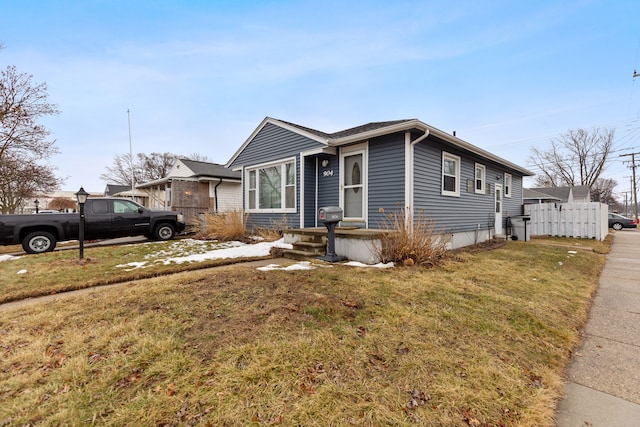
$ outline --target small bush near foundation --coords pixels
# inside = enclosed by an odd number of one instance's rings
[[[255,234],[265,241],[274,241],[278,240],[282,237],[283,231],[289,228],[288,220],[286,216],[283,215],[281,219],[275,220],[271,218],[269,226],[265,227],[256,227]]]
[[[248,241],[249,237],[246,230],[246,218],[239,209],[234,211],[225,212],[214,214],[206,214],[197,220],[197,225],[196,238],[209,240],[230,241]]]
[[[421,215],[416,216],[413,220],[413,230],[406,220],[405,210],[401,209],[393,213],[389,214],[381,221],[380,228],[387,232],[383,234],[381,247],[377,248],[377,255],[383,263],[391,262],[407,266],[414,265],[433,266],[443,257],[447,250],[446,245],[438,231],[435,223]]]

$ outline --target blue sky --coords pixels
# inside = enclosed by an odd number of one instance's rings
[[[130,111],[133,153],[170,152],[182,155],[198,153],[217,163],[225,164],[266,115],[331,133],[374,121],[417,118],[502,157],[533,170],[527,159],[533,146],[544,149],[551,139],[573,128],[616,127],[615,149],[605,175],[619,181],[618,192],[628,191],[630,171],[618,155],[640,151],[640,78],[633,79],[633,69],[640,69],[640,4],[636,1],[350,1],[95,1],[19,1],[1,0],[0,37],[6,48],[0,52],[0,68],[15,64],[19,71],[32,74],[35,83],[47,82],[51,102],[57,104],[62,113],[43,122],[53,133],[61,153],[50,160],[66,180],[63,190],[103,191],[105,183],[99,179],[116,155],[129,153],[128,115]]]

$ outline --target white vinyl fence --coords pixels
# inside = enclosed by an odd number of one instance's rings
[[[565,237],[588,238],[604,240],[608,233],[608,205],[595,202],[585,203],[549,203],[524,205],[525,215],[529,215],[531,219],[528,225],[531,229],[531,235],[556,236]]]

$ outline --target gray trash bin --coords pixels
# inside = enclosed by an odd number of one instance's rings
[[[511,229],[511,236],[512,240],[530,241],[530,234],[531,228],[530,223],[531,217],[527,215],[520,216],[516,216],[510,217]]]

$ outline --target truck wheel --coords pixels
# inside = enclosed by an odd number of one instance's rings
[[[154,231],[153,237],[156,240],[164,241],[173,239],[175,235],[175,230],[172,225],[167,223],[163,223],[158,225]]]
[[[36,254],[48,252],[53,251],[55,248],[57,243],[55,237],[51,234],[47,232],[40,231],[38,232],[33,232],[27,235],[22,242],[22,246],[25,251],[30,254]]]

